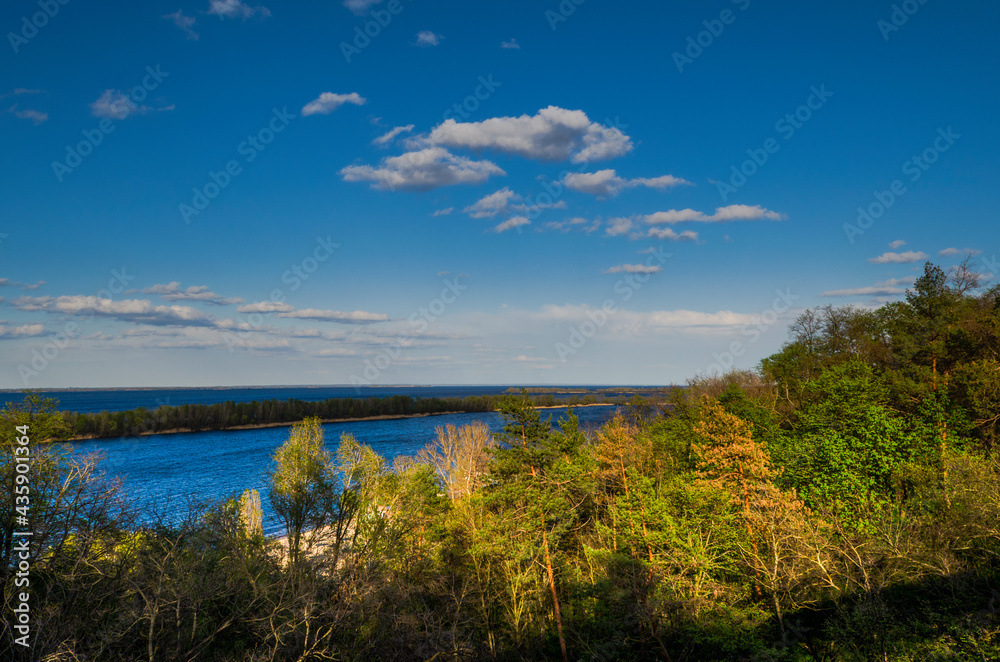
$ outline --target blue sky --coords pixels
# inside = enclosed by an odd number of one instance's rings
[[[998,168],[996,3],[723,1],[694,3],[504,2],[340,1],[254,4],[234,0],[93,4],[16,0],[0,11],[5,40],[0,87],[0,193],[0,388],[272,384],[547,383],[667,384],[732,366],[750,368],[785,342],[787,325],[803,309],[823,304],[873,306],[900,297],[927,260],[949,268],[972,251],[979,272],[993,274],[998,254],[995,203]]]

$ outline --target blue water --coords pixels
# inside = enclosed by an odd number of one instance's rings
[[[152,409],[165,405],[178,406],[184,404],[214,404],[228,401],[245,402],[268,400],[285,400],[320,401],[333,398],[384,397],[395,395],[408,395],[416,398],[447,397],[463,397],[477,395],[502,395],[510,386],[496,385],[477,386],[459,385],[454,386],[329,386],[204,388],[57,390],[43,391],[43,396],[57,399],[59,410],[79,412],[123,411],[141,407]],[[0,403],[19,402],[24,398],[20,391],[0,391]],[[596,386],[562,387],[565,391],[552,393],[557,397],[574,395],[573,390],[584,388],[590,389],[603,388]]]
[[[102,457],[100,465],[107,477],[121,477],[126,495],[135,500],[148,519],[158,512],[171,521],[178,521],[186,511],[190,499],[215,501],[239,494],[246,489],[260,490],[264,516],[265,533],[280,533],[280,526],[268,502],[267,475],[272,466],[272,454],[288,437],[289,427],[246,430],[203,432],[83,441],[66,444],[75,454],[99,453]],[[327,447],[333,453],[342,433],[352,433],[360,443],[369,445],[390,463],[397,456],[414,454],[435,438],[435,427],[448,424],[463,425],[475,421],[485,421],[493,431],[499,431],[503,425],[499,414],[491,412],[451,414],[415,418],[331,423],[323,425]],[[598,427],[612,416],[616,408],[612,405],[574,408],[583,429]],[[553,414],[553,424],[566,415],[566,408],[542,410],[543,418]]]

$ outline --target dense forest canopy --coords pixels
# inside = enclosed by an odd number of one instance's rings
[[[350,436],[328,441],[314,418],[297,423],[276,455],[268,497],[288,531],[288,544],[261,535],[259,494],[251,492],[193,509],[185,521],[142,525],[118,486],[101,478],[92,459],[74,458],[42,445],[34,451],[32,508],[34,636],[30,650],[12,645],[14,503],[12,499],[16,426],[27,424],[44,436],[67,435],[67,421],[37,395],[3,411],[0,513],[0,582],[4,587],[3,649],[29,660],[670,660],[1000,660],[1000,464],[996,450],[1000,407],[1000,287],[984,288],[967,266],[948,274],[930,263],[903,300],[876,309],[828,306],[803,312],[792,326],[788,343],[754,370],[693,380],[662,410],[635,403],[593,434],[583,434],[572,414],[553,429],[524,393],[497,401],[506,427],[495,437],[483,426],[439,428],[438,439],[412,458],[398,458],[392,465]]]

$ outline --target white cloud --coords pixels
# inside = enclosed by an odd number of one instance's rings
[[[519,44],[515,38],[513,38],[508,41],[502,41],[500,47],[500,48],[505,49],[519,49],[521,48]]]
[[[244,314],[259,313],[290,312],[294,310],[294,307],[286,303],[275,302],[271,301],[264,301],[240,306],[237,311]]]
[[[966,248],[967,249],[959,249],[954,247],[950,247],[939,251],[939,256],[946,257],[952,256],[960,254],[965,255],[978,255],[983,251],[979,250]]]
[[[357,15],[364,15],[373,6],[383,1],[381,0],[344,0],[343,5]]]
[[[276,301],[260,301],[256,303],[249,303],[236,309],[236,312],[243,313],[287,313],[296,309],[286,303],[280,303]]]
[[[490,161],[475,161],[468,158],[455,155],[440,147],[432,147],[382,159],[378,167],[365,165],[344,167],[340,172],[344,180],[350,182],[369,182],[374,189],[390,190],[425,191],[444,186],[463,184],[479,184],[484,182],[492,175],[506,175],[505,171]]]
[[[13,281],[7,278],[0,278],[0,287],[17,287],[23,290],[35,290],[47,283],[43,279],[33,284],[25,283],[17,281]]]
[[[186,34],[188,39],[193,40],[198,40],[199,36],[192,28],[197,23],[194,17],[185,16],[180,8],[178,11],[172,14],[163,15],[162,18],[172,20],[174,24]]]
[[[922,252],[907,251],[902,253],[886,252],[877,257],[868,259],[869,262],[875,264],[899,264],[916,262],[930,257],[926,253]]]
[[[215,305],[226,305],[242,303],[244,300],[238,297],[232,298],[225,298],[213,292],[206,286],[191,286],[181,291],[179,282],[174,281],[166,284],[157,284],[141,290],[141,294],[150,294],[159,295],[167,301],[199,301]]]
[[[622,217],[613,219],[610,221],[610,225],[606,228],[605,234],[608,236],[619,236],[627,234],[632,229],[633,225],[631,218]]]
[[[558,201],[546,203],[530,203],[521,196],[508,188],[504,188],[484,197],[472,205],[466,207],[463,211],[473,218],[490,218],[500,215],[516,214],[521,215],[535,215],[546,209],[566,209],[566,201]]]
[[[119,120],[125,119],[134,114],[144,114],[153,109],[149,107],[137,104],[121,91],[111,89],[107,89],[97,100],[90,105],[93,116]]]
[[[907,290],[899,285],[911,284],[915,281],[915,277],[911,276],[902,278],[892,279],[878,283],[873,286],[835,290],[823,291],[822,296],[832,297],[843,296],[888,296],[902,294]]]
[[[508,210],[512,200],[519,200],[520,196],[515,193],[508,187],[503,188],[482,198],[472,205],[466,207],[463,211],[474,218],[480,218],[493,217]]]
[[[454,207],[450,207],[442,209],[436,210],[432,213],[432,217],[437,217],[449,215],[454,212]]]
[[[615,320],[626,327],[645,327],[652,330],[689,329],[696,331],[708,327],[739,327],[743,325],[757,323],[760,315],[739,313],[726,310],[711,312],[694,311],[682,309],[641,312],[619,309],[615,314]],[[586,305],[571,305],[544,305],[537,317],[548,320],[563,322],[577,320],[588,319],[587,312],[594,313],[598,310]]]
[[[362,324],[385,321],[389,319],[387,315],[362,311],[343,312],[330,310],[308,309],[303,309],[284,312],[280,312],[277,316],[281,318],[304,319],[320,321],[330,321],[343,323]]]
[[[31,109],[18,109],[17,104],[14,104],[7,110],[19,118],[31,120],[35,126],[36,126],[46,121],[50,118],[47,113]]]
[[[258,13],[262,18],[271,16],[270,10],[266,7],[262,6],[251,7],[240,0],[210,0],[207,14],[216,15],[221,18],[233,18],[238,17],[246,20]]]
[[[656,238],[682,242],[685,241],[698,241],[698,233],[691,231],[685,231],[678,233],[671,228],[654,228],[648,230],[647,236]]]
[[[686,180],[669,175],[652,178],[644,178],[624,179],[618,176],[614,169],[606,169],[591,173],[568,173],[562,180],[565,185],[572,190],[602,197],[615,197],[622,189],[643,186],[662,190],[680,185],[692,185]]]
[[[497,233],[501,233],[511,229],[517,228],[532,223],[527,217],[521,216],[515,216],[497,225],[492,230]]]
[[[653,274],[662,271],[662,267],[658,265],[632,264],[623,264],[611,267],[605,271],[606,274],[623,273]]]
[[[601,224],[600,218],[590,222],[585,218],[581,217],[575,217],[560,221],[552,221],[545,223],[544,227],[547,229],[566,232],[577,229],[589,234],[599,229]]]
[[[714,214],[709,215],[692,209],[672,210],[647,215],[642,218],[647,224],[671,224],[685,222],[720,222],[744,220],[782,220],[784,215],[758,206],[740,205],[736,204],[717,208]]]
[[[478,150],[490,149],[519,155],[526,158],[552,161],[569,160],[580,163],[619,157],[631,151],[633,146],[630,138],[618,129],[592,122],[583,111],[550,106],[538,111],[534,116],[504,117],[491,118],[480,122],[458,122],[452,119],[447,120],[433,129],[427,139],[432,143],[451,147]]]
[[[117,301],[93,296],[72,295],[55,297],[22,297],[12,302],[20,310],[53,312],[71,315],[98,315],[138,324],[146,324],[160,326],[199,326],[214,327],[219,326],[215,319],[196,309],[188,306],[155,306],[148,300],[129,299]]]
[[[386,133],[373,140],[372,144],[384,146],[390,143],[400,134],[412,131],[414,127],[413,123],[408,125],[395,127]]]
[[[907,241],[903,240],[896,240],[889,243],[889,247],[892,249],[897,249],[905,245]]]
[[[316,114],[329,114],[341,106],[348,103],[360,106],[366,104],[366,99],[355,92],[347,94],[337,94],[328,92],[324,92],[316,99],[306,104],[301,111],[303,116],[308,116]]]
[[[45,328],[43,324],[37,323],[18,326],[7,326],[5,322],[0,319],[0,339],[8,339],[24,337],[33,337],[45,334]]]
[[[443,37],[431,31],[426,30],[418,32],[416,45],[421,46],[435,46],[439,45],[440,41]]]

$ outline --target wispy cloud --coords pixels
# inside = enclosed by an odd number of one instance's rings
[[[822,296],[830,297],[851,296],[888,296],[902,294],[907,290],[899,285],[911,284],[915,281],[915,277],[893,278],[879,283],[873,286],[825,291]]]
[[[173,105],[156,108],[138,104],[122,91],[107,88],[97,100],[90,105],[93,115],[97,117],[122,120],[137,114],[142,115],[154,110],[163,111],[174,110]]]
[[[440,41],[443,37],[431,31],[424,30],[419,32],[418,31],[416,45],[424,47],[432,46],[436,46],[440,44]]]
[[[889,248],[894,250],[906,245],[906,240],[896,240],[889,243]]]
[[[263,18],[271,16],[271,12],[267,7],[261,6],[251,6],[244,3],[240,0],[210,0],[207,13],[211,15],[218,15],[220,19],[227,18],[241,18],[245,20],[254,16],[258,15]]]
[[[534,215],[546,209],[564,209],[566,205],[565,201],[560,200],[547,203],[529,202],[508,187],[504,188],[486,196],[473,204],[466,207],[463,211],[473,218],[492,218],[498,215],[508,215],[514,213],[521,215]]]
[[[499,48],[506,49],[520,49],[521,47],[515,38],[513,38],[507,41],[502,41]]]
[[[387,145],[393,141],[398,135],[412,131],[414,127],[413,123],[408,125],[395,127],[389,131],[373,140],[372,143],[376,145],[383,146]]]
[[[626,188],[645,187],[663,190],[681,185],[694,185],[690,182],[672,175],[666,175],[653,178],[642,178],[626,179],[619,177],[614,169],[606,169],[591,173],[569,173],[564,176],[563,183],[568,189],[601,197],[614,197],[622,190]]]
[[[17,287],[23,290],[34,290],[47,283],[43,279],[32,284],[15,281],[5,278],[0,278],[0,287]]]
[[[939,251],[939,256],[948,257],[961,254],[962,255],[978,255],[983,251],[975,249],[959,249],[954,247],[950,247]]]
[[[911,263],[923,260],[929,257],[927,253],[921,252],[908,251],[903,253],[886,252],[877,257],[868,259],[869,262],[875,264],[896,264]]]
[[[432,217],[437,217],[449,215],[454,212],[454,207],[450,207],[442,209],[436,210],[432,213]]]
[[[243,303],[243,299],[238,297],[226,298],[213,292],[206,286],[191,286],[181,291],[179,282],[174,281],[166,284],[159,284],[143,289],[140,293],[158,295],[166,301],[197,301],[217,305],[227,305]]]
[[[785,218],[783,214],[766,209],[758,205],[754,206],[736,204],[717,208],[714,214],[708,214],[688,208],[680,210],[675,209],[643,216],[642,220],[649,224],[673,224],[685,222],[703,222],[707,223],[737,221],[774,220],[781,220]]]
[[[632,264],[623,264],[608,268],[605,272],[607,274],[623,273],[642,274],[652,274],[662,271],[662,267],[658,265]]]
[[[162,15],[162,18],[171,20],[175,25],[185,33],[188,39],[193,40],[199,40],[199,34],[194,31],[193,26],[197,23],[194,17],[184,15],[181,9],[171,14]]]
[[[316,114],[330,114],[344,104],[363,105],[368,101],[355,92],[344,94],[339,94],[328,92],[324,92],[316,99],[306,104],[301,111],[303,116],[308,116]]]
[[[46,121],[50,118],[47,113],[31,109],[19,109],[17,104],[14,104],[7,110],[19,118],[31,120],[35,126],[36,126]]]
[[[493,231],[499,234],[508,230],[531,224],[531,220],[526,217],[522,216],[515,216],[497,225],[493,229]]]
[[[381,0],[344,0],[343,5],[355,14],[360,16],[366,14],[371,7],[383,1]]]
[[[94,296],[71,295],[54,297],[22,297],[13,301],[12,305],[21,310],[53,312],[69,315],[98,315],[132,323],[162,326],[197,326],[214,327],[218,326],[216,320],[203,312],[188,306],[155,306],[150,301],[137,299],[115,300],[101,298]]]

